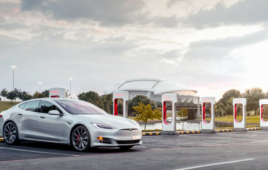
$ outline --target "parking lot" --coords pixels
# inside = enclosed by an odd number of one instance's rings
[[[232,132],[213,134],[196,134],[165,136],[143,136],[143,145],[135,147],[128,151],[122,151],[117,148],[100,148],[96,150],[82,153],[74,151],[70,146],[45,143],[27,142],[23,142],[19,145],[13,146],[6,145],[5,143],[0,143],[0,169],[78,169],[128,169],[186,169],[218,169],[222,168],[227,169],[267,169],[268,163],[266,160],[268,157],[268,131],[260,130],[262,131],[240,132]]]

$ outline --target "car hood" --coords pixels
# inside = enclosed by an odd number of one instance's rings
[[[79,119],[83,122],[88,123],[88,122],[95,123],[100,123],[107,124],[119,129],[137,128],[140,129],[140,125],[135,122],[129,119],[122,117],[118,116],[106,115],[74,115],[74,117]]]

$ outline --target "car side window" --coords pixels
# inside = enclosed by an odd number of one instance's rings
[[[41,106],[41,113],[49,113],[50,110],[57,110],[61,113],[62,113],[60,109],[52,103],[47,101],[42,101]]]
[[[39,105],[40,101],[30,101],[32,102],[28,102],[26,106],[25,105],[24,110],[29,111],[35,112],[39,112]]]
[[[18,107],[23,110],[24,110],[24,109],[27,104],[28,103],[25,103],[18,106]]]

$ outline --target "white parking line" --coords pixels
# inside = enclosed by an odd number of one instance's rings
[[[197,166],[185,168],[179,169],[175,169],[178,170],[187,170],[201,168],[206,167],[219,165],[226,164],[236,163],[246,161],[254,160],[256,158],[250,158],[248,159],[238,160],[226,162],[217,163],[204,165]]]
[[[18,151],[27,152],[39,153],[48,154],[60,155],[73,156],[79,156],[79,155],[65,154],[58,153],[44,152],[38,151],[24,150],[20,149],[10,148],[0,147],[0,149],[14,150]]]

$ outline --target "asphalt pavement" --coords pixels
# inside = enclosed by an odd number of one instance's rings
[[[0,143],[0,170],[25,169],[29,170],[52,169],[88,169],[93,170],[97,169],[104,170],[132,170],[137,169],[141,170],[146,169],[160,170],[195,169],[246,169],[268,169],[268,136],[268,130],[260,130],[262,131],[238,132],[232,132],[213,134],[199,134],[177,135],[166,136],[162,135],[158,136],[144,136],[142,139],[143,145],[134,147],[128,151],[122,151],[118,148],[100,148],[96,150],[82,153],[74,151],[70,146],[56,144],[32,142],[23,142],[19,145],[11,146],[4,143]]]

